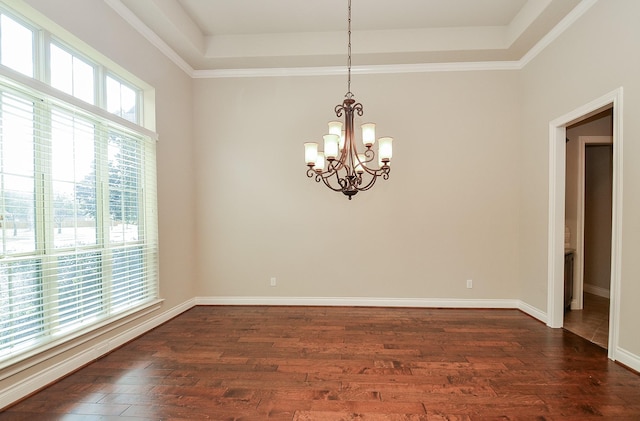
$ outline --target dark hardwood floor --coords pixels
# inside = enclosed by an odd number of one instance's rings
[[[604,349],[563,329],[552,329],[516,310],[307,307],[234,307],[198,306],[1,413],[0,420],[183,420],[202,419],[225,420],[518,420],[586,420],[591,419],[640,420],[640,376],[608,360]]]

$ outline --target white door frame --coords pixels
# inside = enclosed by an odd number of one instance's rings
[[[556,119],[549,123],[549,210],[548,233],[548,286],[547,309],[547,326],[555,328],[563,327],[564,311],[564,247],[565,201],[566,133],[566,127],[613,106],[613,169],[612,214],[611,275],[608,356],[611,360],[615,360],[619,336],[619,318],[621,253],[622,227],[622,187],[623,139],[622,135],[623,89],[621,87],[567,114]]]
[[[577,217],[576,248],[576,262],[574,288],[574,298],[571,304],[571,309],[579,310],[583,308],[584,272],[584,226],[585,204],[585,150],[587,145],[608,145],[613,143],[613,136],[578,136],[578,169],[577,180],[578,184],[577,191]]]

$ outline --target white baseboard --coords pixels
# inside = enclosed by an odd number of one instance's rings
[[[640,372],[640,356],[634,354],[622,348],[617,347],[615,356],[617,361],[638,372]]]
[[[520,301],[508,299],[453,299],[431,298],[390,298],[368,297],[278,297],[256,296],[252,297],[242,296],[212,296],[208,297],[195,297],[196,305],[263,305],[302,306],[319,306],[394,307],[441,308],[520,308]]]
[[[522,301],[518,300],[518,306],[517,308],[534,318],[546,324],[548,320],[547,313]]]
[[[583,286],[584,292],[588,293],[609,299],[610,297],[610,291],[611,290],[600,287],[589,284],[583,284]]]
[[[94,346],[70,357],[22,380],[0,389],[0,411],[8,406],[65,376],[106,354],[189,309],[195,305],[195,299],[191,299],[147,320],[115,336],[98,343]]]
[[[350,306],[395,307],[438,308],[485,308],[518,309],[546,324],[547,317],[546,313],[520,300],[512,299],[458,299],[424,298],[420,299],[406,298],[349,297],[256,297],[234,296],[211,296],[209,297],[195,297],[196,305],[272,305],[295,306]]]

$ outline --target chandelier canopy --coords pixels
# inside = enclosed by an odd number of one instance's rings
[[[344,117],[344,124],[340,121],[329,121],[329,134],[324,135],[324,151],[319,151],[317,142],[308,142],[304,144],[305,150],[305,162],[308,167],[306,175],[310,178],[315,177],[316,182],[321,182],[334,191],[341,192],[351,200],[354,195],[361,191],[369,190],[380,176],[385,180],[389,178],[393,137],[382,137],[378,139],[378,148],[377,155],[373,148],[375,143],[375,123],[366,123],[361,125],[362,134],[363,152],[359,152],[356,143],[354,125],[354,115],[363,116],[363,105],[355,101],[351,88],[351,0],[348,0],[348,63],[347,67],[348,79],[347,93],[343,102],[335,107],[335,113],[338,118]]]

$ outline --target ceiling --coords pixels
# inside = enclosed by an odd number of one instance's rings
[[[197,72],[225,69],[258,69],[345,66],[347,54],[347,0],[105,0],[149,39],[183,67]],[[398,65],[440,63],[518,61],[575,9],[585,0],[352,0],[352,66]]]

